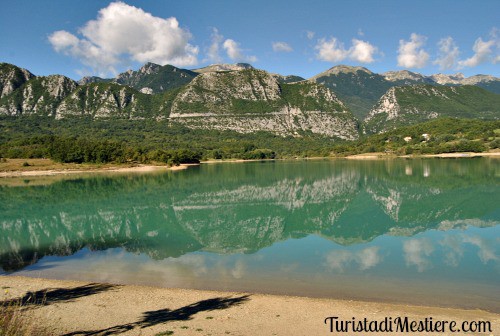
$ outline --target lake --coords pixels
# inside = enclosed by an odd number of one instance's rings
[[[478,158],[474,159],[400,159],[365,161],[343,160],[308,160],[205,164],[182,171],[140,174],[70,176],[53,180],[29,178],[14,184],[8,179],[0,180],[0,274],[185,288],[254,292],[486,309],[500,312],[500,159]]]

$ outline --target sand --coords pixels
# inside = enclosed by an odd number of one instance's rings
[[[132,167],[105,168],[87,169],[61,169],[39,170],[26,170],[20,171],[20,170],[0,172],[0,178],[5,177],[23,177],[44,176],[65,175],[69,174],[96,173],[139,173],[159,171],[164,170],[164,171],[169,170],[175,171],[176,170],[182,170],[187,169],[189,165],[182,165],[169,167],[165,166],[143,165]]]
[[[4,304],[6,300],[22,297],[30,290],[32,298],[25,304],[26,314],[39,324],[47,326],[53,335],[235,335],[365,335],[371,333],[330,333],[329,324],[324,323],[326,317],[336,316],[344,320],[362,320],[366,317],[369,321],[400,316],[419,321],[431,317],[435,320],[457,321],[459,325],[464,321],[487,321],[491,323],[492,332],[484,333],[486,335],[500,335],[500,315],[484,311],[402,305],[394,304],[254,294],[160,288],[126,285],[91,284],[84,282],[41,279],[11,276],[0,276],[0,283]],[[372,333],[378,335],[404,335],[404,333]],[[436,333],[443,336],[448,333]]]
[[[479,153],[471,152],[446,153],[436,154],[408,155],[398,156],[394,154],[385,153],[381,152],[371,153],[366,153],[347,156],[346,159],[357,160],[375,160],[382,159],[405,158],[460,158],[483,157],[489,157],[500,158],[500,151],[493,151],[489,152],[483,152]]]

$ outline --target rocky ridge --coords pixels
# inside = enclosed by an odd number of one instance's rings
[[[262,70],[248,69],[239,71],[221,72],[209,72],[198,76],[177,95],[172,104],[170,120],[180,123],[192,128],[209,128],[223,130],[233,130],[243,133],[253,132],[261,130],[274,132],[283,135],[297,135],[301,132],[307,131],[351,140],[357,138],[357,124],[355,119],[341,101],[336,97],[334,93],[323,86],[307,82],[303,83],[288,84],[280,83],[276,77]]]
[[[0,63],[0,99],[10,94],[19,87],[23,84],[30,79],[35,77],[32,73],[25,69],[17,67],[13,65],[6,63]]]
[[[361,120],[365,119],[371,110],[381,97],[392,87],[424,84],[428,84],[438,86],[453,86],[474,85],[485,89],[491,92],[500,94],[500,78],[484,75],[477,75],[466,78],[463,74],[459,73],[454,75],[449,75],[439,74],[428,76],[406,70],[396,71],[391,71],[380,74],[376,74],[365,68],[353,66],[339,65],[308,79],[311,81],[325,85],[336,93],[346,104],[357,118]]]
[[[401,126],[413,124],[441,117],[489,119],[500,119],[500,95],[495,94],[476,86],[438,86],[421,84],[421,85],[391,87],[370,111],[364,121],[365,133],[380,133]]]
[[[55,111],[64,98],[77,88],[77,83],[69,78],[61,75],[50,75],[52,76],[34,77],[26,82],[11,94],[0,100],[0,114],[13,115],[32,115],[30,114],[49,116],[54,116]]]

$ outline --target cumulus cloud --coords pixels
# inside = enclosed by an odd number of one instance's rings
[[[462,60],[458,62],[458,70],[466,67],[473,67],[477,66],[481,64],[488,63],[496,64],[500,62],[500,40],[499,31],[497,28],[493,28],[488,39],[484,40],[480,37],[476,39],[472,48],[474,54],[469,58]]]
[[[413,33],[412,33],[409,41],[403,40],[399,41],[398,57],[397,58],[399,67],[410,68],[421,68],[426,66],[429,59],[429,54],[422,48],[425,44],[427,37]]]
[[[450,69],[455,67],[457,63],[459,55],[459,49],[455,43],[452,37],[447,37],[442,39],[438,42],[439,50],[439,57],[432,63],[438,65],[439,65],[440,70],[445,70]]]
[[[349,57],[353,60],[363,63],[370,63],[374,62],[373,55],[377,52],[377,48],[369,43],[368,42],[356,39],[353,39],[352,42],[353,46],[349,49]]]
[[[289,52],[293,51],[292,47],[287,43],[285,42],[273,42],[272,45],[273,51],[278,52]]]
[[[374,55],[378,53],[378,48],[368,42],[357,39],[352,39],[352,45],[349,49],[345,49],[344,45],[337,38],[333,37],[328,40],[324,39],[319,39],[315,48],[317,51],[317,58],[324,61],[333,62],[339,62],[348,58],[354,61],[364,63],[370,63],[374,62]]]
[[[339,62],[347,58],[348,52],[344,47],[342,43],[338,41],[336,37],[332,37],[329,41],[323,38],[319,40],[315,48],[318,52],[317,54],[317,58],[324,61],[333,62]]]
[[[496,58],[493,58],[493,49],[499,44],[493,39],[488,40],[483,42],[482,38],[478,38],[475,42],[473,46],[474,55],[467,59],[458,62],[459,68],[470,67],[474,67],[492,60],[493,64],[497,60],[499,56],[496,56]]]
[[[239,62],[248,62],[252,63],[257,61],[257,58],[254,56],[250,56],[244,55],[239,43],[231,39],[226,39],[223,44],[223,48],[225,49],[228,56],[231,60]]]
[[[114,67],[120,63],[127,62],[131,60],[143,63],[150,62],[161,64],[172,64],[178,66],[187,66],[197,64],[198,47],[194,46],[189,43],[192,37],[189,31],[180,27],[179,23],[175,17],[165,19],[153,16],[139,8],[118,1],[110,4],[99,11],[97,19],[89,21],[78,32],[84,37],[80,38],[66,31],[56,31],[49,36],[49,41],[57,52],[75,57],[98,73],[103,74],[110,72],[115,72]]]
[[[223,42],[224,38],[219,32],[217,28],[213,28],[211,36],[211,43],[207,51],[207,57],[208,58],[203,61],[210,61],[214,63],[220,63],[222,62],[222,58],[220,55],[220,46]]]

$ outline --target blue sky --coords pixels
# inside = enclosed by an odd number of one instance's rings
[[[85,75],[98,75],[110,77],[129,68],[136,69],[148,61],[191,69],[214,63],[248,62],[261,69],[282,74],[296,74],[307,78],[339,64],[364,66],[375,72],[406,69],[426,74],[461,72],[468,76],[480,73],[500,76],[500,0],[464,1],[459,0],[409,1],[280,1],[188,1],[156,0],[152,1],[44,0],[3,0],[0,15],[0,61],[16,64],[40,75],[59,73],[77,79]]]

